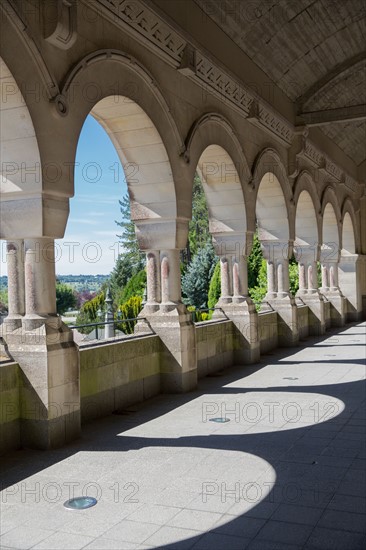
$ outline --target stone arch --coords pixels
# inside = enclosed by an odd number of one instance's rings
[[[317,257],[317,252],[321,233],[320,202],[316,190],[315,185],[310,175],[307,171],[303,171],[299,176],[295,185],[294,196],[295,206],[295,245],[297,250],[313,249],[314,253],[314,261]]]
[[[189,177],[192,182],[196,170],[199,174],[204,188],[208,205],[210,220],[210,230],[219,251],[221,245],[234,247],[239,244],[242,252],[246,245],[247,221],[247,213],[245,195],[245,185],[251,178],[250,171],[245,156],[230,124],[222,116],[211,113],[200,118],[192,127],[186,142],[187,147],[186,157],[189,162]]]
[[[342,293],[346,299],[346,316],[347,320],[356,320],[361,317],[362,307],[362,282],[363,278],[362,271],[362,261],[360,264],[358,255],[359,247],[357,239],[358,234],[357,229],[357,220],[351,200],[347,197],[343,203],[342,210],[341,239],[341,249],[338,270],[339,286]]]
[[[114,50],[96,51],[82,60],[71,72],[64,85],[57,109],[61,110],[60,115],[66,118],[72,117],[76,129],[69,145],[69,155],[75,154],[79,133],[86,117],[90,113],[105,128],[115,146],[123,164],[131,200],[131,217],[135,221],[140,247],[144,250],[154,247],[158,239],[160,248],[183,248],[186,242],[190,212],[180,194],[185,176],[184,170],[185,164],[183,157],[184,145],[168,107],[152,76],[135,60],[121,52]]]
[[[1,199],[1,238],[11,238],[23,237],[29,233],[29,227],[25,230],[21,222],[23,218],[17,210],[16,201],[26,193],[29,213],[36,207],[35,198],[30,200],[28,196],[34,196],[42,191],[42,171],[40,153],[36,133],[29,110],[22,93],[15,79],[4,60],[0,57],[0,68],[2,93],[0,99],[0,109],[1,123],[0,127],[1,167],[0,185]],[[24,218],[24,222],[29,226],[28,221]],[[17,224],[13,224],[16,217]]]
[[[358,250],[357,233],[356,229],[357,227],[357,220],[352,203],[348,197],[344,202],[342,209],[342,222],[341,229],[342,227],[341,242],[341,251],[342,255],[352,254],[356,254]]]
[[[335,191],[330,185],[325,190],[322,196],[322,249],[327,251],[326,254],[328,260],[335,260],[339,253],[340,235],[340,228],[339,224],[341,219],[341,215]]]
[[[258,157],[255,164],[253,176],[253,181],[255,193],[254,206],[258,222],[259,234],[260,239],[266,241],[279,241],[288,242],[289,239],[294,240],[293,208],[290,208],[290,202],[293,207],[293,197],[291,187],[288,181],[285,168],[278,153],[272,149],[265,149]]]

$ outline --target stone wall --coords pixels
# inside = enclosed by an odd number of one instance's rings
[[[223,321],[217,322],[213,321],[196,323],[197,366],[198,372],[198,378],[201,378],[230,366],[233,365],[234,341],[234,328],[231,321]]]
[[[297,310],[298,326],[299,336],[300,340],[306,339],[309,335],[309,310],[307,306],[299,306]]]
[[[160,366],[162,350],[161,342],[158,336],[153,335],[116,342],[80,349],[79,355],[80,359],[81,418],[83,422],[107,415],[127,407],[134,403],[142,401],[160,393]]]
[[[18,364],[14,363],[0,364],[0,404],[0,455],[5,453],[10,450],[20,448],[21,443],[20,438],[20,401],[19,397],[20,373]]]
[[[269,312],[264,313],[259,313],[258,318],[259,327],[260,351],[262,355],[278,347],[278,316],[276,312]]]

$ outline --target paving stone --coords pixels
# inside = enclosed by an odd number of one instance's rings
[[[218,521],[221,517],[221,514],[213,512],[208,512],[200,510],[182,510],[167,523],[171,526],[177,527],[181,528],[192,529],[199,531],[205,531],[213,527]]]
[[[32,546],[32,549],[41,550],[63,550],[67,548],[69,550],[77,550],[81,549],[93,540],[94,538],[83,535],[79,535],[72,533],[67,533],[59,531],[50,536],[34,546]]]
[[[309,538],[303,550],[364,550],[365,544],[365,538],[363,534],[324,528],[316,527]]]
[[[265,540],[287,544],[299,545],[300,546],[305,543],[313,528],[307,525],[294,524],[292,523],[275,521],[271,519],[262,528],[256,536],[255,540]]]
[[[250,539],[244,539],[243,537],[231,536],[223,534],[215,533],[208,533],[203,535],[192,548],[195,550],[210,550],[217,549],[217,550],[226,548],[232,550],[245,550],[248,546],[250,542]]]
[[[105,538],[109,538],[113,540],[116,540],[129,542],[136,543],[136,544],[145,542],[146,539],[158,530],[160,526],[152,524],[139,522],[140,523],[124,520],[119,523],[104,533]]]
[[[202,537],[202,533],[194,530],[179,528],[166,525],[162,527],[153,535],[146,540],[145,543],[154,547],[161,547],[168,544],[167,548],[173,548],[175,544],[179,545],[179,550],[184,550],[192,548],[197,541]]]
[[[320,519],[318,523],[319,527],[333,528],[334,529],[336,528],[347,531],[351,531],[357,533],[366,533],[366,523],[364,514],[354,513],[327,509],[324,513]]]
[[[21,529],[17,528],[13,529],[9,531],[5,534],[0,537],[0,542],[1,546],[9,546],[15,548],[23,549],[27,549],[35,545],[41,541],[52,535],[52,531],[38,528],[36,527],[22,527]]]
[[[296,506],[288,504],[281,504],[274,513],[271,517],[271,519],[279,521],[309,525],[315,526],[323,513],[323,509],[314,507]]]

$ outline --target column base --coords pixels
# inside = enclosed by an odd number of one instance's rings
[[[260,358],[260,344],[258,326],[258,315],[254,304],[250,298],[243,298],[242,300],[226,304],[219,301],[219,305],[226,315],[232,322],[235,328],[234,337],[234,364],[250,364],[257,363]]]
[[[160,338],[162,343],[162,357],[160,369],[161,387],[163,393],[182,393],[190,391],[196,388],[197,384],[197,362],[195,328],[190,314],[182,303],[167,302],[161,305],[159,310],[151,314],[143,308],[139,316],[146,317],[151,327]]]
[[[26,319],[21,328],[7,333],[6,342],[13,358],[19,365],[21,374],[20,389],[21,441],[22,446],[44,449],[59,447],[80,436],[80,400],[78,351],[73,341],[72,333],[61,321],[60,317],[50,317],[46,322],[36,328],[28,329],[27,320],[32,322],[36,319]],[[36,325],[41,321],[38,317]]]
[[[289,347],[297,345],[299,341],[298,319],[297,312],[297,308],[295,300],[292,296],[287,296],[283,298],[277,298],[273,300],[267,300],[270,306],[277,312],[278,318],[278,345],[284,347]]]
[[[336,290],[330,289],[323,293],[330,304],[330,324],[337,327],[344,326],[346,321],[346,299],[338,289]]]
[[[323,297],[316,291],[307,291],[303,292],[298,292],[295,297],[301,299],[302,303],[308,306],[308,323],[309,335],[321,335],[325,334],[326,330],[326,318],[325,305]]]

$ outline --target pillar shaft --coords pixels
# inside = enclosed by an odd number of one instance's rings
[[[329,289],[328,278],[328,270],[326,265],[322,263],[321,270],[322,284],[322,288],[323,290],[327,290]]]
[[[276,292],[276,282],[275,265],[273,261],[268,259],[267,264],[267,297],[268,299],[276,297],[277,293]]]
[[[244,256],[234,257],[233,266],[233,298],[240,298],[248,296],[248,281],[247,260]]]
[[[221,300],[227,303],[227,302],[231,301],[232,297],[231,282],[231,274],[232,272],[230,264],[231,264],[231,257],[221,257],[220,260],[221,284]]]
[[[299,291],[300,293],[304,293],[305,292],[307,288],[306,279],[306,266],[304,262],[300,262],[298,265],[299,271]]]
[[[24,244],[23,240],[7,241],[7,258],[8,280],[8,319],[19,318],[24,315],[25,311],[24,264]]]
[[[36,316],[45,317],[56,314],[55,266],[54,240],[46,238],[25,239],[25,302],[26,316],[31,317]]]
[[[278,290],[277,297],[282,298],[280,297],[285,297],[289,295],[289,267],[287,259],[281,259],[277,261],[277,286]]]
[[[146,267],[147,273],[147,304],[156,304],[160,303],[161,299],[161,290],[160,255],[160,251],[156,250],[151,250],[146,253],[147,263]]]
[[[317,270],[317,266],[316,262],[312,261],[308,263],[307,270],[307,275],[308,291],[311,293],[317,292],[318,287]]]
[[[170,302],[179,303],[181,302],[181,284],[180,261],[180,253],[178,249],[161,251],[160,255],[161,263],[161,299],[162,303],[166,303]]]

